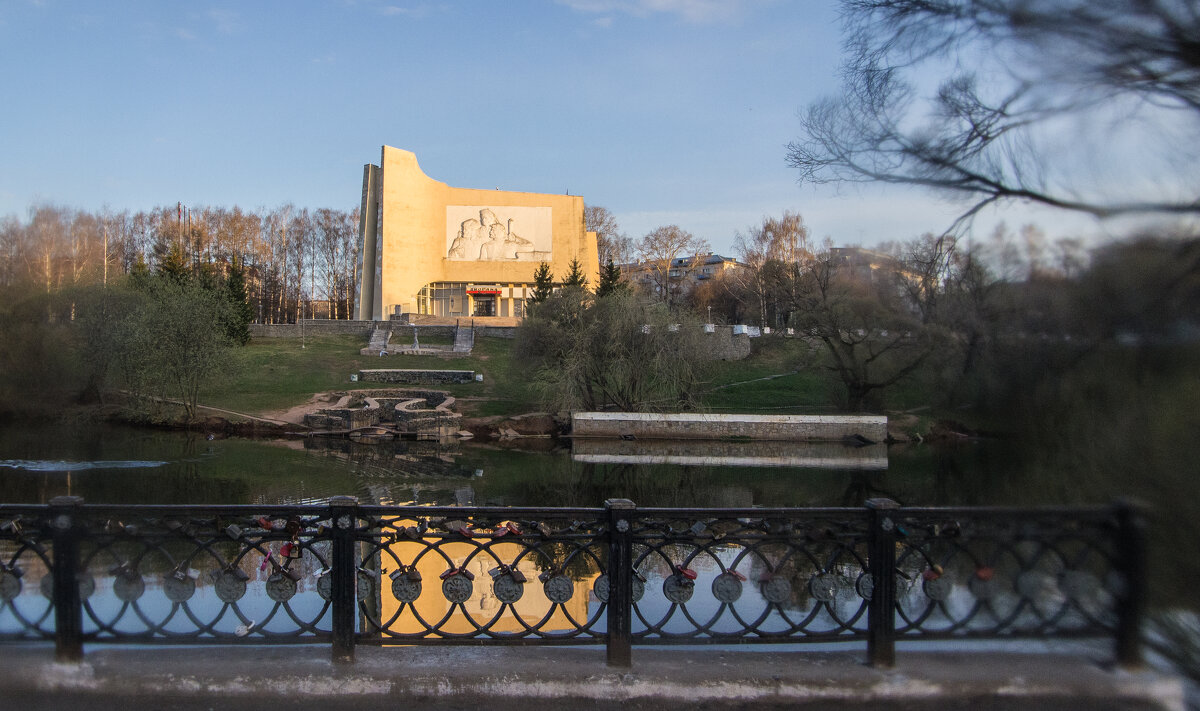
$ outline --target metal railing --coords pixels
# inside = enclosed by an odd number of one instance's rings
[[[327,506],[87,506],[77,497],[59,497],[51,505],[0,505],[0,641],[53,639],[60,659],[78,659],[85,643],[216,644],[325,643],[338,661],[352,661],[357,644],[605,644],[610,665],[629,666],[633,645],[864,642],[871,664],[892,665],[897,641],[929,639],[1112,637],[1118,662],[1132,666],[1140,662],[1139,627],[1145,604],[1145,540],[1142,516],[1133,505],[1059,508],[904,508],[888,500],[872,499],[863,508],[699,509],[638,508],[627,500],[609,500],[603,508],[394,507],[359,505],[354,497],[334,497]]]

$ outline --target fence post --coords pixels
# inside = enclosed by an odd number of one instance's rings
[[[55,646],[56,656],[59,661],[78,661],[83,657],[82,638],[83,613],[78,581],[79,555],[79,508],[83,503],[83,498],[75,496],[59,496],[50,500],[50,520],[53,555],[52,579],[55,626]]]
[[[609,589],[607,615],[607,665],[627,668],[631,666],[632,590],[633,571],[632,550],[632,519],[636,508],[635,503],[627,499],[610,499],[605,502],[609,540],[608,569]]]
[[[1115,650],[1118,663],[1129,668],[1140,667],[1143,662],[1141,643],[1141,627],[1147,603],[1147,551],[1145,506],[1130,500],[1120,500],[1113,506],[1117,522],[1116,541],[1117,566],[1124,582],[1116,595],[1115,606],[1118,619],[1115,634]]]
[[[885,498],[871,498],[864,503],[869,512],[868,567],[873,581],[873,591],[868,607],[868,662],[873,666],[893,666],[895,661],[895,626],[896,580],[895,574],[897,533],[895,521],[891,517],[892,511],[899,508],[899,503]]]
[[[336,663],[353,663],[355,656],[356,560],[355,532],[357,527],[357,498],[352,496],[336,496],[330,498],[331,551],[332,660]]]

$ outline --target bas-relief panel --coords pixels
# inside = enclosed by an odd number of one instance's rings
[[[552,252],[552,209],[548,207],[446,206],[446,257],[451,260],[472,261],[550,261]]]

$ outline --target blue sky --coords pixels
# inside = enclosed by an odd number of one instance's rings
[[[455,186],[583,195],[587,203],[606,206],[631,238],[672,222],[706,239],[720,252],[732,253],[733,234],[786,209],[803,213],[815,238],[869,245],[946,228],[958,208],[917,191],[802,187],[784,162],[785,146],[798,132],[797,112],[810,102],[836,91],[841,39],[833,2],[802,0],[553,0],[254,2],[88,2],[0,0],[0,53],[5,101],[0,113],[0,214],[22,215],[39,200],[83,208],[141,209],[182,201],[187,205],[353,207],[358,203],[363,163],[377,162],[383,143],[414,151],[427,175]],[[983,217],[975,231],[984,233],[999,218],[1014,227],[1035,220],[1054,237],[1097,231],[1091,220],[1018,209]]]

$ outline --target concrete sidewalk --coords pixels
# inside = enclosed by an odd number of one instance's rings
[[[542,708],[600,709],[793,708],[816,709],[1045,709],[1160,709],[1184,711],[1182,683],[1155,673],[1115,670],[1085,657],[1040,654],[904,652],[893,670],[865,667],[862,652],[791,652],[635,649],[632,671],[607,668],[602,648],[493,647],[359,648],[354,665],[333,665],[326,647],[91,647],[82,663],[56,664],[51,647],[44,645],[5,645],[0,648],[0,707],[30,711],[45,709],[206,709],[262,711],[268,704],[327,709],[519,709]]]

